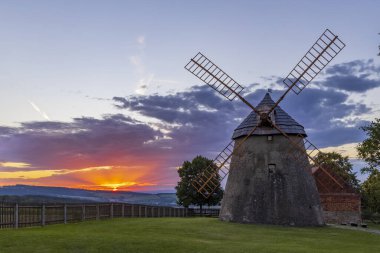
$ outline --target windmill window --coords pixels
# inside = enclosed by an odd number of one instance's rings
[[[267,138],[268,141],[272,141],[273,140],[273,136],[272,135],[268,135]]]
[[[268,172],[270,173],[274,173],[274,172],[276,168],[276,164],[268,164]]]

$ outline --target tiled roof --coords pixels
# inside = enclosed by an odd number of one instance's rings
[[[278,105],[274,110],[274,123],[283,131],[288,134],[301,134],[306,136],[306,131],[305,133],[304,127],[297,122],[280,107]],[[257,124],[259,119],[257,114],[253,110],[239,126],[235,129],[233,134],[232,139],[247,135]],[[268,92],[261,102],[255,107],[259,110],[263,110],[271,108],[275,103],[272,99]],[[274,135],[281,134],[276,129],[268,127],[259,127],[252,135]]]

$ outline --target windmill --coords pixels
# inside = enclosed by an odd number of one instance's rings
[[[210,86],[230,101],[238,98],[246,104],[252,111],[239,127],[235,130],[231,141],[213,161],[218,167],[210,166],[206,168],[194,179],[192,183],[196,190],[206,198],[210,197],[223,179],[229,174],[223,199],[220,215],[220,220],[248,223],[259,223],[303,226],[324,224],[317,188],[311,172],[311,167],[319,167],[338,187],[343,187],[342,183],[336,180],[328,169],[324,169],[323,164],[316,164],[316,157],[320,151],[309,141],[303,127],[279,107],[280,103],[290,91],[299,94],[325,67],[346,45],[327,28],[303,57],[283,80],[287,88],[280,98],[274,103],[268,92],[256,108],[241,95],[244,88],[200,52],[188,62],[184,68]]]

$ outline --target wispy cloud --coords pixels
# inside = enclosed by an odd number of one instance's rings
[[[343,156],[347,156],[351,159],[358,159],[358,154],[356,148],[358,144],[356,143],[347,143],[349,144],[345,144],[333,147],[328,147],[320,149],[323,152],[336,152],[342,154]]]
[[[28,101],[29,103],[35,111],[39,113],[44,119],[50,121],[50,120],[49,116],[38,107],[34,102],[30,101]]]
[[[135,55],[133,55],[128,59],[130,59],[130,63],[134,66],[137,76],[138,81],[137,82],[137,87],[135,90],[136,93],[140,95],[144,95],[154,77],[154,74],[150,73],[148,74],[146,71],[145,64],[143,60],[143,59],[145,52],[146,41],[145,36],[141,35],[136,38],[136,42],[138,46],[138,49]]]
[[[141,35],[136,38],[135,43],[137,43],[137,49],[136,54],[129,57],[130,64],[134,67],[136,73],[137,79],[137,86],[134,92],[138,95],[146,95],[147,91],[153,86],[157,89],[163,84],[178,84],[179,82],[174,80],[166,79],[161,79],[155,78],[156,75],[152,72],[147,70],[146,65],[144,60],[145,56],[145,49],[147,44],[145,36]]]
[[[0,167],[11,168],[30,168],[31,166],[30,164],[21,162],[0,162]]]
[[[139,36],[138,36],[136,40],[139,45],[143,47],[145,46],[145,36],[141,35]]]

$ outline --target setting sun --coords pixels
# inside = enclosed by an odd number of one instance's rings
[[[119,187],[127,187],[137,185],[137,183],[135,182],[124,182],[120,183],[109,183],[101,184],[100,186],[108,188],[111,188],[113,192],[114,191],[117,191]]]

